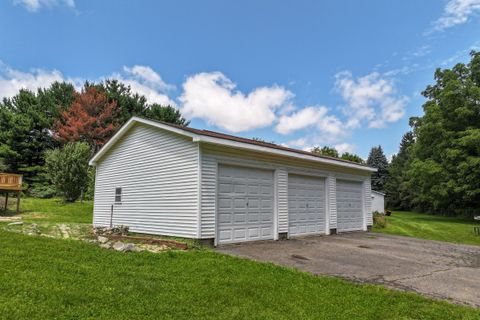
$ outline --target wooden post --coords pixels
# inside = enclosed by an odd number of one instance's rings
[[[8,205],[8,190],[5,194],[5,208],[4,208],[6,212]]]
[[[20,199],[21,193],[19,190],[17,193],[17,199],[16,208],[16,212],[19,213],[20,209]]]

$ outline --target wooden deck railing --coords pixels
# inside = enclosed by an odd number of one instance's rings
[[[16,174],[4,173],[0,173],[0,190],[9,191],[20,191],[22,190],[21,185],[22,187],[22,175]]]

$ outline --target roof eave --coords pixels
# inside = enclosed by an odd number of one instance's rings
[[[198,135],[192,140],[195,142],[202,142],[244,149],[253,151],[264,152],[284,156],[298,158],[306,160],[313,161],[325,164],[347,168],[358,170],[365,171],[372,173],[377,172],[377,169],[375,168],[359,165],[352,163],[348,163],[331,159],[317,157],[313,155],[302,154],[290,151],[271,148],[264,146],[254,145],[242,142],[234,141],[212,137],[206,136]]]

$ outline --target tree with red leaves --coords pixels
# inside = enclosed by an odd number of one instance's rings
[[[75,98],[71,106],[66,111],[62,112],[60,118],[56,123],[54,127],[56,138],[62,142],[85,142],[89,144],[94,152],[98,151],[112,135],[119,125],[115,120],[117,115],[118,110],[116,101],[109,102],[106,95],[93,86],[86,86],[84,90],[80,93],[75,93]]]

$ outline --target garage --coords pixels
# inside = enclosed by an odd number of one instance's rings
[[[289,231],[289,236],[317,234],[325,232],[325,179],[321,178],[311,177],[299,175],[288,175],[288,203]]]
[[[218,243],[228,243],[248,241],[273,239],[274,221],[274,184],[273,171],[253,168],[241,167],[226,165],[219,165],[218,170]]]
[[[337,231],[340,232],[359,230],[364,230],[363,204],[362,197],[362,183],[357,181],[337,180],[336,186],[337,208]]]

